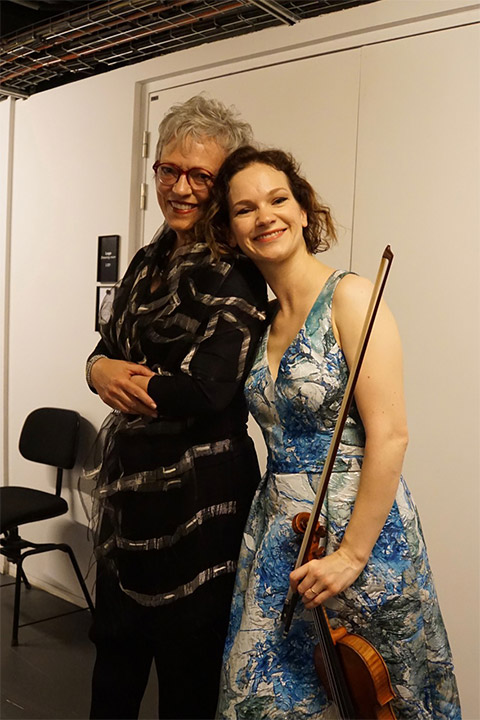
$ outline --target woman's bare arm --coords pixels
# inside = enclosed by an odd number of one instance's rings
[[[303,599],[307,607],[313,607],[348,587],[359,575],[368,559],[392,506],[397,489],[408,438],[403,388],[402,353],[397,326],[386,304],[381,303],[356,387],[355,401],[365,428],[366,438],[365,450],[358,493],[353,511],[343,539],[337,551],[322,559],[309,562],[291,574],[292,587],[302,594],[312,587],[318,593],[313,600],[311,592]],[[353,365],[373,285],[367,280],[349,274],[340,282],[334,296],[332,318],[335,334],[349,366]]]

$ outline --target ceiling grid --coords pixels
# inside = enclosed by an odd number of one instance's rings
[[[116,68],[169,53],[283,24],[292,25],[302,20],[323,14],[373,2],[378,0],[245,0],[99,0],[85,4],[75,3],[75,9],[52,17],[45,21],[21,28],[2,36],[0,40],[0,99],[9,96],[27,97],[41,91]],[[52,0],[43,0],[53,10],[56,3]],[[9,0],[19,4],[20,0]]]

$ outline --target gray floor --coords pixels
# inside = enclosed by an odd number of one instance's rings
[[[10,644],[14,595],[13,578],[0,575],[1,641],[1,685],[0,718],[4,720],[66,720],[71,718],[85,720],[89,717],[90,683],[95,654],[94,647],[88,639],[90,615],[87,610],[19,628],[19,645],[12,648]],[[33,588],[29,591],[22,587],[21,612],[20,623],[25,623],[76,609],[76,607],[43,591]],[[140,716],[141,720],[156,718],[156,687],[152,676],[142,706]]]

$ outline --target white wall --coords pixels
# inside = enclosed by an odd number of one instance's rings
[[[12,153],[13,139],[12,134],[14,123],[14,114],[15,104],[13,100],[9,100],[0,104],[0,295],[1,301],[0,330],[0,406],[3,410],[0,417],[0,463],[1,471],[5,475],[7,471],[5,448],[7,441],[8,424],[4,422],[6,415],[7,399],[8,365],[6,354],[6,336],[8,332],[9,302],[9,262],[10,234],[11,172],[13,160]]]
[[[94,327],[97,235],[120,234],[125,241],[128,229],[130,164],[134,84],[126,82],[119,73],[60,88],[17,103],[11,261],[11,303],[9,417],[10,442],[9,449],[10,484],[27,482],[38,487],[54,487],[54,471],[33,466],[18,455],[17,441],[24,418],[35,407],[49,405],[76,409],[94,425],[99,425],[105,410],[84,384],[84,358],[96,342]],[[86,518],[76,489],[77,469],[66,474],[64,495],[70,504],[70,513],[49,525],[48,534],[54,529],[54,540],[72,542],[84,571],[90,559],[91,549],[86,533]],[[32,581],[80,595],[66,557],[44,554],[28,561]],[[33,540],[45,539],[47,528],[40,524],[28,529]],[[122,247],[122,268],[128,260],[125,242]]]
[[[460,83],[454,69],[473,65],[471,28],[459,28],[438,70],[426,61],[439,34],[418,36],[412,46],[385,42],[394,38],[472,21],[473,0],[386,1],[306,21],[292,28],[277,28],[163,57],[58,88],[16,103],[12,218],[11,303],[8,470],[10,483],[53,487],[54,475],[19,457],[16,442],[25,416],[34,406],[53,405],[75,408],[97,428],[106,413],[99,400],[88,391],[83,380],[84,359],[97,340],[94,328],[97,235],[120,234],[122,271],[138,240],[139,217],[133,202],[143,170],[138,161],[138,132],[145,118],[139,83],[154,80],[163,89],[265,65],[372,43],[362,59],[362,91],[371,113],[359,133],[358,176],[370,181],[383,176],[404,183],[421,183],[422,192],[411,198],[405,213],[399,212],[394,189],[387,182],[379,183],[374,195],[356,188],[356,214],[354,234],[365,251],[353,256],[356,270],[372,276],[378,263],[376,248],[388,241],[400,248],[393,272],[391,296],[403,333],[407,336],[406,361],[412,448],[407,460],[408,478],[420,505],[440,598],[457,663],[465,720],[480,718],[476,686],[478,672],[477,577],[478,522],[474,512],[478,478],[471,470],[478,461],[475,440],[462,446],[457,432],[451,433],[462,409],[468,414],[464,426],[472,435],[479,417],[468,403],[471,381],[477,377],[472,352],[478,332],[474,290],[478,284],[478,257],[473,237],[479,221],[471,213],[476,204],[470,194],[478,184],[478,165],[469,146],[478,117],[478,92],[468,72]],[[90,561],[90,545],[86,535],[87,521],[76,486],[78,468],[66,476],[66,495],[71,513],[49,525],[49,533],[72,544],[85,571]],[[80,594],[65,559],[47,555],[29,560],[32,581],[76,599]],[[444,135],[452,145],[439,163],[434,152],[408,174],[402,142],[414,153],[437,148]],[[448,96],[432,120],[432,103],[438,102],[438,92],[430,101],[420,78],[443,80],[447,74]],[[323,92],[315,77],[299,74],[299,84],[305,88],[304,113],[314,126],[319,118],[310,116],[310,98]],[[461,192],[431,193],[444,175],[457,178]],[[300,150],[298,135],[286,122],[284,143],[276,133],[274,142]],[[434,254],[433,271],[415,242],[419,233]],[[414,80],[407,108],[395,106],[396,88],[407,94],[410,80]],[[376,130],[379,121],[396,128],[395,145]],[[412,301],[412,291],[425,277],[427,291],[420,304]],[[238,91],[238,106],[251,101],[248,81]],[[394,79],[382,73],[382,51],[396,71]],[[318,149],[311,137],[305,152],[314,166]],[[33,539],[45,539],[45,528],[32,525],[28,532]],[[282,82],[269,86],[270,97],[282,98]],[[6,103],[0,103],[0,131],[6,126]],[[258,95],[258,111],[268,112],[267,96]],[[461,478],[450,469],[461,452]],[[417,234],[409,234],[413,209]],[[449,111],[435,136],[436,121]],[[328,200],[328,177],[320,190]],[[419,315],[419,310],[435,320],[434,326]],[[430,117],[431,127],[422,125],[422,117]],[[4,163],[1,139],[0,180]],[[442,394],[432,382],[437,374]],[[452,281],[458,291],[445,291]],[[454,115],[457,105],[466,118]],[[381,160],[392,168],[389,176]],[[465,119],[469,132],[461,131]],[[284,98],[288,118],[288,96]]]
[[[358,155],[353,267],[366,275],[387,241],[396,253],[387,293],[403,337],[405,357],[405,382],[410,438],[404,473],[418,505],[437,588],[456,662],[467,718],[479,717],[477,681],[478,671],[479,546],[479,374],[479,308],[480,92],[480,35],[478,26],[448,29],[419,38],[406,38],[364,49]],[[471,676],[474,692],[464,681]],[[466,703],[469,692],[472,704]]]

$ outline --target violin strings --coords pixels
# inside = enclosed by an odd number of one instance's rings
[[[346,696],[345,685],[340,674],[342,671],[338,659],[333,641],[328,628],[326,619],[321,608],[317,608],[313,611],[314,619],[314,623],[316,628],[328,681],[334,700],[334,702],[342,718],[350,718],[349,710],[350,702],[349,698]],[[337,668],[337,673],[335,670],[335,665]]]
[[[329,685],[333,695],[335,704],[338,709],[341,704],[340,693],[336,677],[332,665],[332,657],[331,653],[332,649],[332,642],[330,636],[329,637],[330,642],[327,642],[326,637],[324,623],[322,623],[319,616],[322,610],[317,607],[314,611],[314,621],[316,628],[325,668]]]

